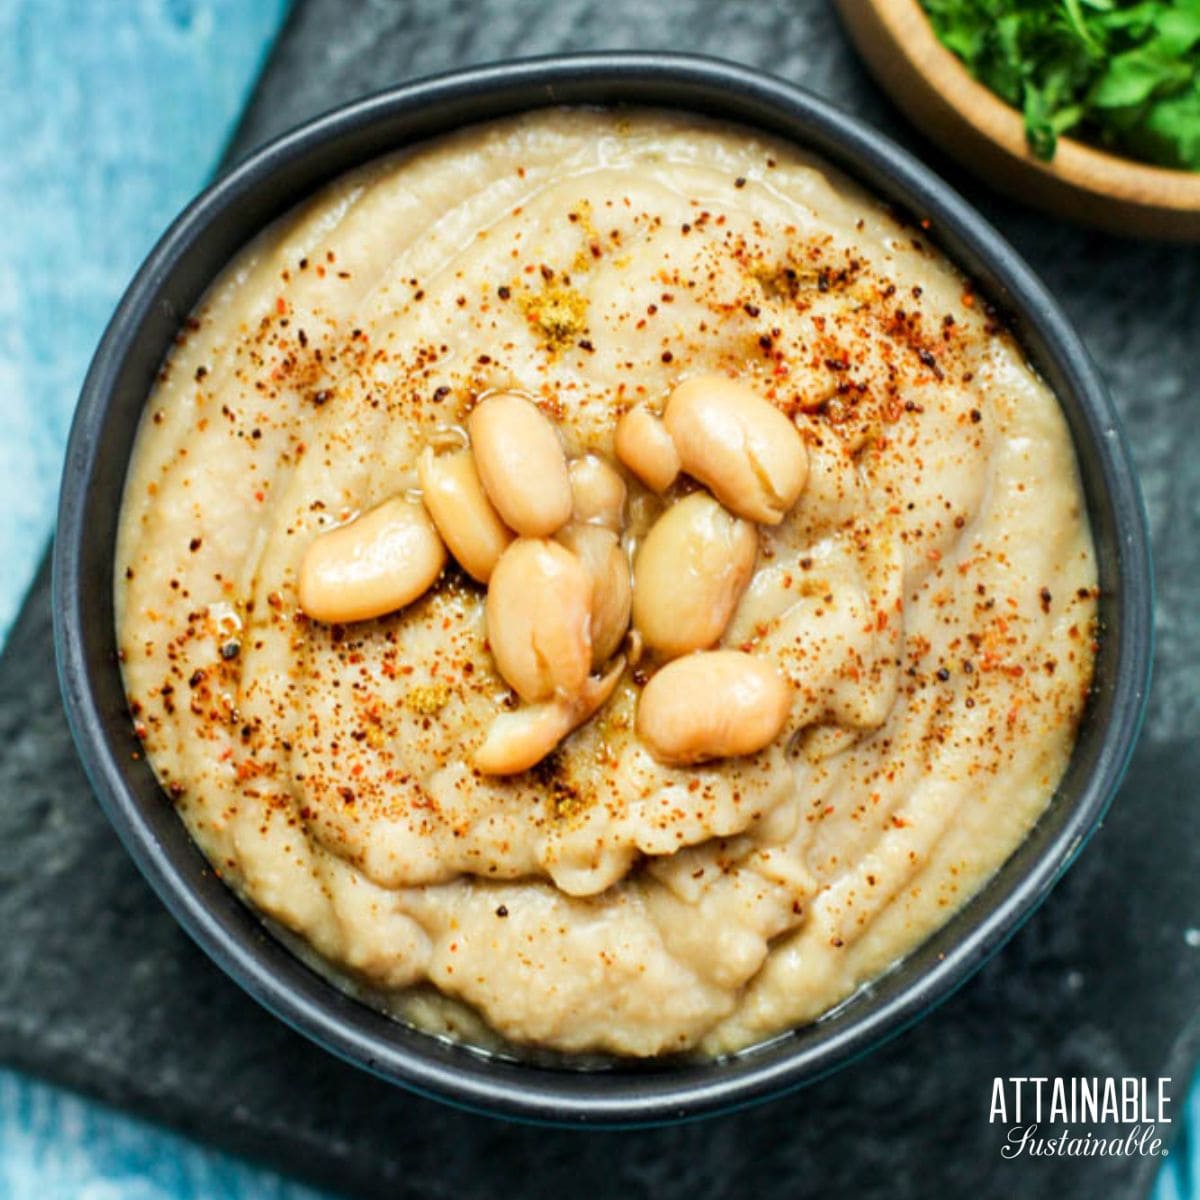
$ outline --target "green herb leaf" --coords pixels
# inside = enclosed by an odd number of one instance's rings
[[[1030,150],[1043,159],[1053,158],[1059,136],[1069,133],[1128,155],[1184,169],[1200,169],[1197,123],[1200,119],[1200,0],[921,0],[939,38],[964,61],[974,76],[1023,113]]]
[[[1111,59],[1105,72],[1097,81],[1090,94],[1090,104],[1100,108],[1119,108],[1142,104],[1157,91],[1188,81],[1187,67],[1180,61],[1160,58],[1148,50],[1134,50]]]

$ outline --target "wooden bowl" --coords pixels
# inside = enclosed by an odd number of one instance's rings
[[[918,0],[835,0],[842,22],[873,76],[910,119],[948,152],[1002,192],[1059,216],[1120,234],[1180,241],[1200,241],[1200,172],[1159,168],[1120,157],[1067,138],[1060,138],[1054,159],[1050,164],[1037,159],[1027,147],[1023,115],[969,75],[965,65],[939,41]]]

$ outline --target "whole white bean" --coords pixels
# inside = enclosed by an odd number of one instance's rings
[[[765,747],[779,735],[785,724],[792,699],[791,687],[769,661],[734,649],[693,653],[667,664],[650,679],[640,697],[635,724],[636,734],[656,760],[668,765],[687,765],[720,758],[749,755]]]
[[[401,608],[423,594],[435,580],[446,562],[446,550],[426,510],[420,505],[397,496],[343,525],[321,534],[309,544],[300,567],[298,589],[300,607],[310,618],[327,623],[343,623],[374,618]]]
[[[665,492],[677,478],[681,468],[681,458],[672,438],[662,422],[647,409],[639,406],[630,410],[620,418],[615,433],[615,450],[618,458],[646,487],[659,494]]]
[[[624,481],[616,470],[596,455],[590,454],[572,460],[568,466],[573,498],[572,522],[578,524],[599,525],[617,532],[621,531],[627,490]]]
[[[499,714],[493,721],[482,744],[474,755],[474,767],[486,774],[507,776],[529,769],[544,758],[571,732],[590,718],[607,700],[612,693],[624,669],[624,659],[619,659],[602,679],[592,677],[587,679],[581,692],[574,697],[558,696],[540,703]]]
[[[532,402],[512,393],[497,393],[483,399],[470,414],[467,423],[477,467],[485,492],[505,523],[522,536],[549,537],[571,518],[572,495],[565,453],[554,425]]]
[[[499,557],[513,539],[513,534],[504,524],[485,494],[471,451],[465,448],[438,455],[430,446],[421,455],[418,466],[424,503],[451,553],[461,566],[478,581],[486,584]]]
[[[807,452],[799,432],[786,416],[742,382],[719,376],[701,376],[684,381],[670,394],[662,420],[677,449],[683,470],[707,486],[726,507],[743,517],[766,524],[778,524],[801,495],[807,476]]]
[[[592,647],[590,632],[593,585],[591,573],[579,558],[557,542],[544,539],[517,538],[498,559],[489,584],[485,609],[488,640],[499,673],[526,703],[536,703],[557,694],[574,695],[582,688],[591,667]]]
[[[752,575],[757,549],[757,531],[753,525],[732,515],[706,493],[695,492],[668,508],[649,530],[635,558],[632,621],[649,648],[671,657],[711,646],[718,641]]]
[[[558,533],[557,539],[582,561],[592,576],[593,586],[591,614],[592,666],[597,668],[607,661],[621,644],[630,623],[632,595],[629,561],[616,532],[599,525],[577,524],[573,522]]]

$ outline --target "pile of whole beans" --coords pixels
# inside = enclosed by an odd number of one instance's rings
[[[631,566],[624,531],[627,487],[619,470],[594,453],[568,460],[556,427],[532,401],[510,391],[488,394],[470,411],[466,430],[425,448],[419,460],[420,497],[395,497],[314,539],[305,553],[299,576],[299,606],[313,620],[338,624],[385,616],[422,596],[441,574],[449,554],[487,590],[485,611],[488,643],[498,672],[522,703],[495,717],[473,760],[485,774],[510,775],[533,767],[608,701],[625,669],[648,655],[661,664],[640,693],[635,728],[639,740],[660,763],[682,765],[754,753],[780,734],[792,702],[792,687],[770,661],[741,650],[714,649],[752,577],[758,550],[757,523],[778,525],[799,498],[807,479],[807,454],[801,436],[789,418],[743,383],[726,377],[702,376],[684,381],[671,392],[660,417],[643,405],[623,414],[615,431],[616,459],[648,490],[662,496],[683,473],[704,486],[669,504],[640,540]]]

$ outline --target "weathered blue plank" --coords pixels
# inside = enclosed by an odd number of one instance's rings
[[[1150,1200],[1196,1200],[1200,1195],[1200,1073],[1192,1084],[1184,1109],[1173,1118],[1182,1124],[1171,1152],[1160,1171]]]
[[[0,1071],[0,1195],[7,1200],[230,1200],[320,1200],[319,1193],[223,1155],[201,1149],[182,1138],[158,1130],[62,1091]]]
[[[175,212],[210,174],[286,6],[285,0],[0,0],[0,331],[0,512],[0,640],[5,634],[50,530],[65,435],[86,364],[112,307],[138,262]]]

